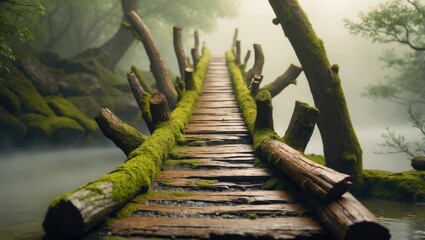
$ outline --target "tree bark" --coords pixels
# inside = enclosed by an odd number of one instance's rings
[[[196,85],[195,83],[193,73],[194,75],[194,70],[192,68],[188,67],[186,68],[185,69],[185,90],[196,90]]]
[[[314,162],[305,157],[302,153],[292,148],[286,144],[278,140],[271,139],[264,142],[260,148],[262,155],[273,165],[278,168],[291,178],[295,183],[307,192],[325,202],[329,202],[339,198],[343,194],[347,191],[351,184],[349,175],[343,174]]]
[[[257,44],[255,44],[253,45],[254,49],[255,59],[253,67],[247,72],[245,74],[244,78],[247,85],[249,85],[253,77],[257,74],[261,75],[264,64],[264,57],[261,45]]]
[[[101,46],[100,47],[103,51],[109,54],[110,66],[114,68],[127,51],[135,39],[131,32],[126,29],[121,25],[118,30],[113,37]],[[122,21],[126,21],[126,13],[132,11],[137,11],[137,0],[121,0],[123,15]]]
[[[173,43],[175,52],[178,62],[181,79],[184,79],[185,73],[185,68],[189,67],[189,64],[186,57],[182,44],[182,28],[180,27],[174,26],[173,29]]]
[[[196,54],[196,62],[198,61],[200,57],[199,50],[200,41],[199,38],[199,33],[196,29],[194,32],[194,49],[196,50],[194,50]],[[195,68],[195,63],[194,66]]]
[[[273,117],[273,112],[272,114],[273,109],[271,99],[270,93],[266,90],[262,91],[256,95],[255,99],[257,108],[257,113],[255,123],[255,128],[258,129],[268,128],[269,129],[274,130]]]
[[[238,40],[236,42],[236,60],[235,60],[237,65],[239,66],[241,63],[241,42],[242,41]]]
[[[156,126],[158,124],[167,121],[171,119],[171,115],[170,113],[165,95],[159,92],[160,93],[153,94],[149,101],[150,105],[150,109],[152,117],[153,124]]]
[[[272,98],[276,96],[283,90],[288,86],[291,84],[296,84],[296,78],[301,74],[302,70],[302,68],[291,64],[285,72],[271,83],[263,87],[263,89],[268,89],[271,94]]]
[[[120,148],[127,156],[135,149],[138,147],[145,141],[146,137],[137,130],[131,126],[127,124],[122,121],[107,108],[102,108],[99,113],[94,119],[105,136],[114,142],[116,146]]]
[[[141,112],[142,117],[151,133],[153,133],[154,127],[153,128],[152,118],[150,114],[149,100],[151,96],[149,93],[145,92],[139,81],[134,73],[131,72],[127,74],[127,78],[130,86],[132,90],[134,96]]]
[[[155,92],[147,81],[146,81],[141,72],[135,65],[131,66],[131,71],[135,74],[141,85],[144,90],[149,93],[152,94]]]
[[[157,84],[158,90],[161,92],[163,92],[169,103],[172,110],[177,105],[177,94],[172,82],[167,71],[158,49],[155,43],[149,30],[139,16],[135,11],[132,11],[127,14],[127,16],[130,22],[138,36],[141,40],[144,46],[146,52],[150,60],[150,69],[153,74]]]
[[[296,101],[295,106],[290,122],[283,138],[284,142],[295,149],[303,153],[313,133],[316,122],[319,115],[319,112],[317,108],[308,105],[308,104]]]
[[[347,106],[336,67],[332,68],[327,57],[323,43],[316,35],[307,17],[296,0],[268,0],[272,7],[283,30],[286,36],[291,43],[302,66],[309,83],[315,104],[321,113],[318,119],[318,125],[322,138],[327,166],[331,167],[337,170],[351,175],[357,187],[362,184],[362,151],[351,122]]]
[[[232,44],[231,48],[234,55],[236,56],[235,50],[236,46],[236,42],[238,37],[238,28],[235,28],[233,37]]]
[[[387,228],[381,225],[373,214],[367,209],[355,198],[349,193],[345,193],[342,197],[330,203],[324,203],[317,200],[306,194],[304,197],[310,205],[312,205],[322,224],[336,239],[353,240],[361,239],[368,240],[388,240],[391,236]]]
[[[244,65],[246,66],[250,58],[251,52],[251,50],[247,50],[247,52],[244,58]]]
[[[255,75],[253,81],[252,80],[250,87],[251,85],[251,95],[255,98],[257,95],[259,91],[261,82],[263,78],[263,76],[261,75]]]
[[[191,54],[193,62],[193,67],[195,70],[198,63],[198,57],[197,53],[198,55],[196,48],[192,48],[191,50]]]

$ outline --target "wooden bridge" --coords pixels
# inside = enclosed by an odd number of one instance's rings
[[[302,71],[292,65],[277,83],[260,88],[260,76],[263,60],[260,46],[255,46],[255,64],[243,77],[240,68],[240,47],[234,36],[233,47],[224,55],[210,56],[209,50],[204,46],[201,57],[197,55],[197,47],[192,53],[194,69],[188,67],[181,45],[181,28],[174,28],[174,43],[179,64],[181,76],[174,90],[158,51],[145,25],[134,10],[127,15],[134,31],[142,42],[151,61],[151,69],[157,79],[159,93],[147,93],[142,86],[137,71],[126,75],[151,135],[147,137],[123,122],[108,109],[102,109],[96,119],[104,135],[112,140],[127,156],[127,160],[113,171],[90,183],[53,200],[47,211],[43,225],[47,239],[86,237],[90,239],[315,239],[350,239],[373,240],[390,239],[390,234],[365,207],[348,192],[351,182],[350,176],[313,162],[302,153],[311,135],[315,122],[309,114],[317,115],[311,108],[299,105],[301,111],[295,111],[286,135],[283,139],[274,132],[273,125],[271,97],[279,92]],[[325,77],[337,78],[337,70],[325,65]],[[338,93],[339,82],[333,80],[332,85],[325,91]],[[283,24],[285,15],[274,22]],[[356,154],[350,154],[351,165]],[[347,110],[333,108],[334,112]],[[343,103],[343,96],[336,97]],[[281,4],[285,1],[270,1]],[[174,109],[170,114],[169,105]]]

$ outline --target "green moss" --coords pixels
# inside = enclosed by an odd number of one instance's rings
[[[68,117],[75,120],[78,123],[85,129],[86,133],[90,134],[95,132],[99,129],[95,121],[89,118],[82,112],[73,104],[67,100],[61,97],[57,96],[48,96],[50,97],[45,97],[45,100],[51,109],[59,116],[63,116]]]
[[[34,113],[42,115],[47,117],[51,117],[55,116],[54,112],[49,108],[47,104],[42,97],[38,92],[30,80],[25,77],[12,63],[7,63],[5,64],[9,69],[11,74],[0,73],[1,74],[0,78],[5,79],[0,84],[6,87],[16,95],[20,99],[21,103],[21,108],[24,113]],[[15,106],[17,103],[15,100]]]
[[[249,219],[253,220],[257,219],[257,214],[255,213],[250,213],[248,216]]]
[[[279,183],[279,180],[276,178],[272,178],[268,180],[263,184],[263,188],[267,190],[275,190]]]
[[[324,156],[320,155],[312,154],[309,154],[305,155],[307,158],[319,164],[324,165],[325,165],[325,160]]]
[[[425,171],[418,171],[396,172],[397,173],[375,170],[363,170],[364,184],[360,192],[362,195],[375,197],[383,199],[425,203]]]
[[[19,119],[12,115],[8,113],[0,113],[0,130],[1,134],[0,139],[0,143],[3,142],[7,142],[18,143],[23,140],[26,135],[27,130],[25,126]]]
[[[197,141],[193,141],[188,143],[187,145],[190,146],[204,146],[208,145],[206,143],[206,141],[199,140]]]
[[[196,186],[201,187],[208,187],[213,185],[217,183],[217,181],[215,180],[196,180],[193,182]]]
[[[10,90],[3,85],[2,86],[0,81],[0,106],[4,107],[8,112],[15,115],[19,115],[22,114],[21,102],[19,98]]]
[[[88,184],[74,191],[75,192],[82,190],[97,194],[98,190],[102,190],[105,184],[112,186],[112,191],[110,195],[104,197],[112,198],[118,203],[122,204],[132,199],[139,193],[148,189],[158,174],[163,161],[167,159],[183,132],[185,127],[188,122],[199,95],[200,91],[186,91],[175,109],[171,114],[173,120],[159,124],[149,138],[129,155],[126,161],[111,172]],[[196,83],[202,86],[207,69],[210,56],[209,51],[204,48],[204,54],[198,65],[195,75],[195,79]],[[59,203],[55,201],[50,204],[50,209],[54,208]],[[63,197],[58,197],[63,201],[67,201],[67,194]]]
[[[146,72],[142,74],[142,73],[135,65],[131,66],[131,71],[135,74],[142,86],[145,91],[151,94],[154,94],[156,90],[152,89],[151,84],[155,81],[152,81],[152,78],[149,78],[149,80],[144,77],[147,73],[148,76],[151,76],[151,74]]]

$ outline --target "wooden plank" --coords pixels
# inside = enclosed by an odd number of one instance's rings
[[[157,177],[157,181],[167,181],[179,178],[184,178],[188,179],[193,178],[208,179],[219,180],[217,179],[248,180],[255,180],[266,179],[270,177],[269,172],[265,169],[261,169],[254,168],[250,169],[226,170],[195,171],[173,170],[161,171]]]
[[[187,126],[187,129],[191,128],[210,127],[218,127],[216,128],[225,127],[245,127],[244,122],[229,121],[225,122],[215,122],[201,121],[193,122],[191,120]]]
[[[156,212],[186,215],[211,215],[219,216],[224,214],[235,215],[240,215],[254,213],[258,216],[268,215],[281,216],[290,216],[299,215],[297,216],[305,215],[311,212],[308,208],[302,205],[298,204],[279,203],[277,204],[248,205],[242,204],[243,205],[221,206],[204,206],[200,207],[196,206],[171,206],[155,204],[145,204],[139,203],[135,205],[137,211],[152,212]],[[189,217],[191,216],[184,216]]]
[[[239,121],[243,121],[243,119],[241,115],[225,115],[221,116],[213,115],[192,115],[191,118],[191,120],[198,121],[234,121],[238,120]]]
[[[229,114],[238,113],[236,114],[240,115],[240,111],[239,108],[225,107],[217,109],[218,108],[198,108],[192,111],[193,114],[217,114],[215,115],[222,114],[220,115],[227,114],[225,115]]]
[[[185,160],[176,160],[170,159],[165,162],[165,170],[168,170],[167,165],[170,165],[174,167],[172,168],[183,168],[188,165],[191,169],[204,168],[214,169],[215,168],[252,168],[253,166],[254,161],[251,162],[253,163],[246,163],[230,162],[216,161],[212,159],[207,159]]]
[[[116,235],[129,237],[132,236],[146,236],[167,237],[172,236],[177,237],[210,239],[211,238],[238,238],[242,237],[249,238],[296,239],[306,239],[310,238],[315,239],[329,239],[324,235],[323,230],[317,222],[308,217],[269,218],[258,218],[254,220],[248,219],[220,219],[198,218],[166,218],[144,217],[131,217],[115,221],[111,228],[112,235]]]
[[[295,198],[287,192],[275,190],[246,191],[230,192],[193,192],[187,191],[183,192],[163,191],[155,191],[149,190],[148,193],[141,195],[134,199],[135,202],[144,202],[147,200],[155,200],[172,201],[181,202],[185,201],[204,202],[216,203],[229,204],[241,203],[254,205],[257,204],[286,203],[295,203]]]
[[[194,153],[190,154],[182,154],[179,159],[203,159],[207,158],[216,160],[225,161],[229,160],[234,161],[240,160],[241,161],[245,161],[253,159],[257,158],[256,157],[256,155],[252,153],[201,153]]]
[[[157,179],[157,182],[165,186],[172,187],[184,188],[188,188],[198,190],[205,190],[207,189],[213,191],[225,191],[231,189],[246,190],[252,188],[260,188],[264,186],[264,180],[267,180],[268,178],[261,179],[254,181],[251,179],[245,179],[243,180],[239,178],[238,179],[220,180],[190,179],[180,178],[176,178],[172,180]],[[257,181],[261,180],[261,182]]]
[[[175,150],[181,151],[185,153],[246,153],[248,152],[253,153],[254,151],[252,144],[226,144],[228,145],[212,146],[176,146]]]
[[[184,132],[191,134],[190,133],[204,134],[208,134],[212,133],[213,134],[220,133],[224,133],[228,134],[233,133],[231,134],[249,133],[249,131],[245,128],[247,127],[235,128],[222,128],[218,129],[214,127],[203,127],[205,128],[188,129]]]

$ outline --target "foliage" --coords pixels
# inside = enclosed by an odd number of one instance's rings
[[[28,0],[0,0],[0,57],[3,57],[7,59],[14,60],[14,55],[10,45],[10,38],[17,38],[23,42],[34,38],[31,29],[32,26],[22,23],[22,20],[24,17],[34,19],[34,17],[44,14],[44,8],[40,1]],[[0,71],[5,70],[8,72],[10,70],[0,61]]]
[[[412,156],[425,153],[423,149],[425,142],[425,135],[423,129],[423,124],[424,120],[421,119],[421,112],[425,111],[425,10],[425,4],[423,0],[392,0],[380,5],[366,13],[360,13],[359,17],[361,20],[358,24],[345,19],[345,24],[352,34],[361,36],[370,39],[374,42],[403,45],[405,51],[402,55],[398,54],[392,49],[385,51],[381,58],[387,68],[395,70],[398,74],[388,79],[383,83],[378,83],[368,86],[364,95],[373,99],[384,99],[398,104],[407,108],[409,119],[413,126],[422,132],[423,142],[408,143],[403,135],[399,135],[387,128],[387,132],[383,136],[387,141],[380,146],[390,149],[387,151],[381,151],[381,153],[397,153],[402,152]]]

